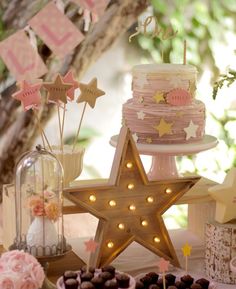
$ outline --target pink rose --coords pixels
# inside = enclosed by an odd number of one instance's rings
[[[25,264],[24,262],[17,260],[11,260],[13,261],[9,261],[8,264],[8,268],[14,272],[17,273],[23,273],[25,268],[24,269]]]
[[[30,271],[30,275],[32,279],[33,280],[34,280],[38,286],[39,287],[41,288],[45,277],[44,271],[40,264],[33,264],[31,267],[29,273]]]
[[[0,288],[3,289],[18,289],[19,281],[16,275],[11,272],[7,273],[1,273],[0,276]]]
[[[17,289],[38,289],[39,287],[37,283],[38,282],[36,282],[30,278],[24,280],[22,280],[19,285]]]
[[[33,216],[43,216],[44,214],[44,204],[43,200],[38,197],[32,197],[29,201],[29,207],[31,210]]]

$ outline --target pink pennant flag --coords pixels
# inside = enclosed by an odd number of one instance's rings
[[[29,24],[37,34],[45,43],[59,58],[63,58],[73,50],[84,38],[83,34],[77,28],[57,7],[53,2],[51,2],[47,5],[37,14],[29,21]]]
[[[47,73],[47,68],[40,57],[36,50],[31,44],[29,39],[23,30],[19,30],[19,31],[9,37],[1,42],[0,43],[0,55],[6,65],[10,71],[17,81],[24,81],[22,80],[32,81],[38,78]]]
[[[104,12],[106,8],[109,3],[110,0],[70,0],[73,2],[77,4],[83,8],[84,9],[86,9],[95,14],[99,17],[101,17]]]

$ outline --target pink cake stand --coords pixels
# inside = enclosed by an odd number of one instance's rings
[[[174,178],[178,178],[179,176],[177,169],[176,164],[175,156],[192,155],[204,151],[208,150],[214,147],[218,144],[218,140],[214,137],[206,134],[202,140],[194,143],[184,144],[141,144],[137,143],[137,147],[139,152],[144,155],[152,155],[152,164],[150,170],[147,177],[151,180],[169,179]],[[118,139],[118,135],[111,137],[110,142],[112,146],[116,147]]]

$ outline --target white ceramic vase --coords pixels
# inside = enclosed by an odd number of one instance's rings
[[[42,251],[43,248],[46,248],[46,255],[50,255],[50,250],[48,250],[48,248],[52,248],[51,252],[54,251],[58,243],[58,236],[54,223],[46,217],[40,216],[36,216],[30,226],[28,230],[28,232],[26,238],[27,245],[31,247],[38,248]],[[42,255],[43,253],[38,251],[37,255]]]

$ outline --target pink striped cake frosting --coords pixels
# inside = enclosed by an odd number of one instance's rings
[[[143,65],[135,66],[133,70],[133,80],[132,84],[133,98],[127,101],[123,106],[123,121],[135,136],[137,142],[142,143],[164,143],[169,144],[194,142],[202,139],[205,131],[205,105],[200,101],[195,99],[196,83],[196,78],[197,72],[196,68],[190,65],[172,64],[157,64],[155,65]]]

